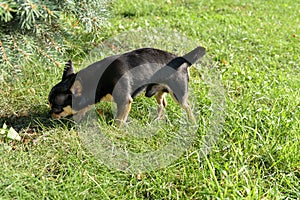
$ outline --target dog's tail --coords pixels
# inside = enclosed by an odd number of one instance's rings
[[[199,46],[193,50],[185,55],[181,57],[183,57],[186,60],[189,65],[192,65],[193,64],[198,60],[205,55],[206,51],[207,50],[203,47]]]
[[[176,70],[179,70],[190,66],[196,62],[202,57],[204,56],[206,51],[204,47],[199,46],[190,52],[185,55],[181,57],[177,57],[169,62],[167,65],[168,66]]]

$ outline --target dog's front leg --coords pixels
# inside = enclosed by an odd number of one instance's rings
[[[130,98],[130,99],[124,102],[121,102],[117,103],[117,114],[115,120],[116,124],[120,129],[126,121],[131,108],[132,101],[133,101],[131,97]]]
[[[79,122],[81,119],[82,121],[82,119],[87,112],[91,110],[93,106],[91,105],[88,106],[80,110],[73,115],[73,119],[77,122]]]

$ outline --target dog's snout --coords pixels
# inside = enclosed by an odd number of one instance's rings
[[[53,113],[51,109],[48,113],[48,118],[51,118],[52,117],[52,113]]]

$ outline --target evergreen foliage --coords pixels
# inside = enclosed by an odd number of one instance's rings
[[[0,65],[2,69],[17,65],[21,59],[24,60],[32,61],[32,56],[38,53],[40,61],[47,62],[58,65],[60,60],[62,60],[62,56],[71,51],[75,48],[79,48],[78,53],[82,49],[78,46],[85,43],[99,39],[101,30],[107,17],[107,0],[61,0],[6,0],[0,3]]]

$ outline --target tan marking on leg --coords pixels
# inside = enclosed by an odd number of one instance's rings
[[[171,95],[175,102],[176,102],[182,106],[182,107],[186,112],[188,116],[188,118],[194,125],[196,122],[196,121],[192,112],[192,110],[188,102],[188,97],[185,98],[182,104],[179,103],[175,97],[173,92],[170,92]]]
[[[164,109],[167,105],[167,102],[165,97],[166,93],[164,92],[158,92],[155,96],[155,98],[158,104],[157,118],[155,119],[161,119],[163,115],[164,111]]]
[[[74,112],[73,119],[77,122],[79,121],[82,120],[83,116],[89,111],[92,109],[92,105],[90,105],[80,110],[75,113]]]
[[[190,106],[186,100],[185,102],[182,106],[188,115],[189,120],[194,124],[196,123],[194,116],[192,112],[192,110]]]
[[[117,115],[115,119],[115,121],[118,127],[121,128],[126,121],[131,108],[132,103],[133,101],[131,97],[130,96],[129,102],[128,100],[127,104],[121,104],[117,105]]]
[[[106,95],[99,100],[101,101],[105,101],[112,102],[113,100],[113,96],[110,94],[108,94]]]

